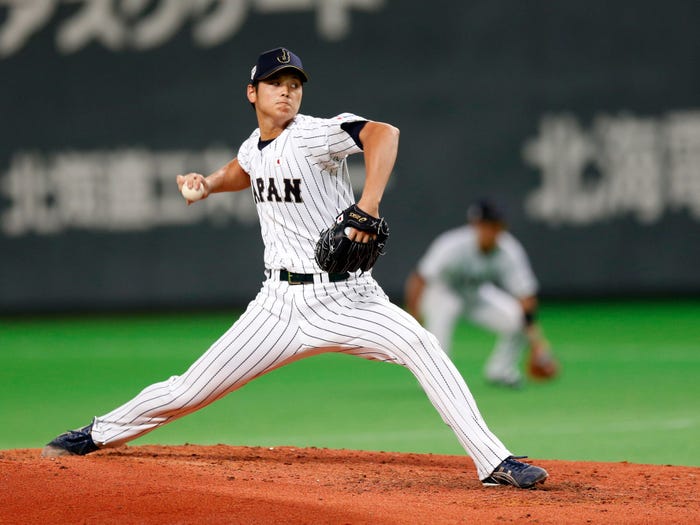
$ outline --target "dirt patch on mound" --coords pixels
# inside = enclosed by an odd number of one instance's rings
[[[42,459],[36,449],[0,451],[0,523],[45,524],[71,523],[128,524],[224,524],[240,523],[425,524],[529,522],[542,523],[694,523],[700,510],[700,468],[640,465],[625,463],[583,463],[537,460],[550,474],[548,481],[534,490],[521,490],[509,487],[482,488],[471,461],[467,457],[282,447],[182,446],[140,446],[100,451],[85,457]]]

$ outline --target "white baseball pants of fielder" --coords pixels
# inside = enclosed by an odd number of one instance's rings
[[[440,281],[426,286],[420,306],[426,329],[436,336],[440,346],[450,355],[456,322],[463,316],[475,324],[498,334],[496,344],[485,365],[484,373],[487,378],[494,381],[517,382],[521,377],[519,364],[523,349],[527,343],[522,306],[517,299],[505,291],[490,283],[481,284],[468,298],[463,298]]]
[[[365,274],[341,282],[290,285],[273,277],[266,280],[258,294],[241,316],[184,374],[147,387],[132,400],[103,416],[95,418],[92,429],[93,440],[100,446],[115,446],[130,441],[171,421],[202,408],[263,374],[302,358],[325,352],[340,352],[369,359],[396,363],[408,368],[415,376],[432,403],[474,461],[480,479],[486,478],[511,453],[487,427],[465,382],[433,336],[403,310],[390,302],[371,275]]]

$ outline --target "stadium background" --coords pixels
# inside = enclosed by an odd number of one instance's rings
[[[397,125],[402,131],[400,154],[382,209],[392,225],[391,246],[374,273],[390,295],[400,302],[404,279],[434,235],[463,221],[468,201],[489,194],[506,205],[512,229],[528,249],[546,300],[543,321],[568,371],[557,384],[532,386],[517,397],[480,385],[478,370],[492,339],[463,325],[457,361],[500,431],[518,441],[529,420],[550,430],[594,391],[608,393],[587,415],[605,414],[617,443],[651,438],[647,453],[632,458],[653,463],[662,447],[680,451],[671,461],[695,465],[700,424],[691,402],[698,399],[698,295],[700,291],[700,95],[697,34],[700,6],[697,2],[582,2],[338,0],[324,2],[307,0],[54,2],[0,3],[0,345],[3,413],[10,415],[0,447],[35,446],[67,425],[84,424],[82,413],[101,413],[148,383],[177,372],[203,350],[255,293],[262,278],[259,230],[249,194],[222,196],[186,209],[175,190],[175,173],[212,170],[229,159],[254,126],[254,116],[244,98],[245,80],[258,52],[283,44],[298,53],[311,73],[302,112],[325,117],[345,110]],[[384,373],[329,357],[302,363],[270,380],[327,400],[319,372],[346,386],[334,404],[298,405],[291,418],[307,422],[330,410],[342,416],[372,409],[400,439],[354,441],[339,429],[340,439],[324,441],[314,424],[269,439],[311,445],[456,451],[449,436],[443,448],[433,433],[434,416],[417,392],[408,410],[395,412],[398,392]],[[246,440],[231,430],[211,431],[222,410],[266,419],[281,393],[250,385],[254,394],[247,411],[229,399],[146,440]],[[628,459],[598,435],[585,437],[592,419],[582,419],[564,432],[562,458]],[[547,433],[529,442],[531,454],[552,457],[552,443],[540,448]],[[627,424],[630,434],[618,433],[625,421],[647,419],[656,433]],[[186,338],[186,326],[210,328],[195,341]],[[360,370],[374,379],[361,384],[347,370]],[[579,456],[583,442],[599,444],[588,456]],[[412,441],[405,436],[418,434],[424,420],[427,439]],[[111,317],[114,312],[141,312],[140,316]],[[173,333],[192,345],[180,350]],[[367,434],[378,422],[358,424]],[[249,439],[263,439],[248,425]],[[412,393],[404,374],[397,381]],[[350,167],[361,178],[361,162]]]

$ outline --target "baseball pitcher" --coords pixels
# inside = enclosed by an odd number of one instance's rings
[[[207,199],[217,193],[248,190],[257,207],[264,246],[265,277],[259,292],[238,320],[183,373],[147,387],[131,400],[76,430],[59,435],[44,448],[44,456],[83,454],[126,443],[213,402],[262,375],[297,360],[325,352],[339,352],[367,359],[399,364],[411,370],[440,414],[476,463],[477,474],[485,485],[511,485],[526,489],[544,481],[548,473],[540,467],[519,461],[487,427],[465,382],[432,335],[404,310],[392,304],[372,276],[371,267],[384,250],[389,236],[389,229],[378,208],[397,155],[399,132],[395,127],[345,112],[329,119],[299,114],[304,85],[309,79],[299,57],[284,47],[262,52],[249,77],[245,95],[255,111],[258,126],[242,144],[236,158],[208,176],[192,173],[177,177],[177,184]],[[364,153],[365,183],[361,197],[356,203],[345,164],[348,155]]]

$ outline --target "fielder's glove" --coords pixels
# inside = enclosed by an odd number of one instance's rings
[[[385,245],[389,237],[389,228],[384,218],[376,218],[365,213],[356,206],[352,205],[341,213],[336,219],[335,224],[321,233],[315,249],[315,259],[321,269],[329,273],[354,272],[358,270],[366,271],[372,268],[379,256],[384,254]],[[348,238],[345,232],[348,227],[375,234],[377,238],[366,243],[356,242]]]
[[[530,377],[536,380],[548,380],[557,376],[559,372],[559,366],[557,361],[549,350],[547,349],[539,352],[535,352],[531,351],[527,363],[527,370]]]

